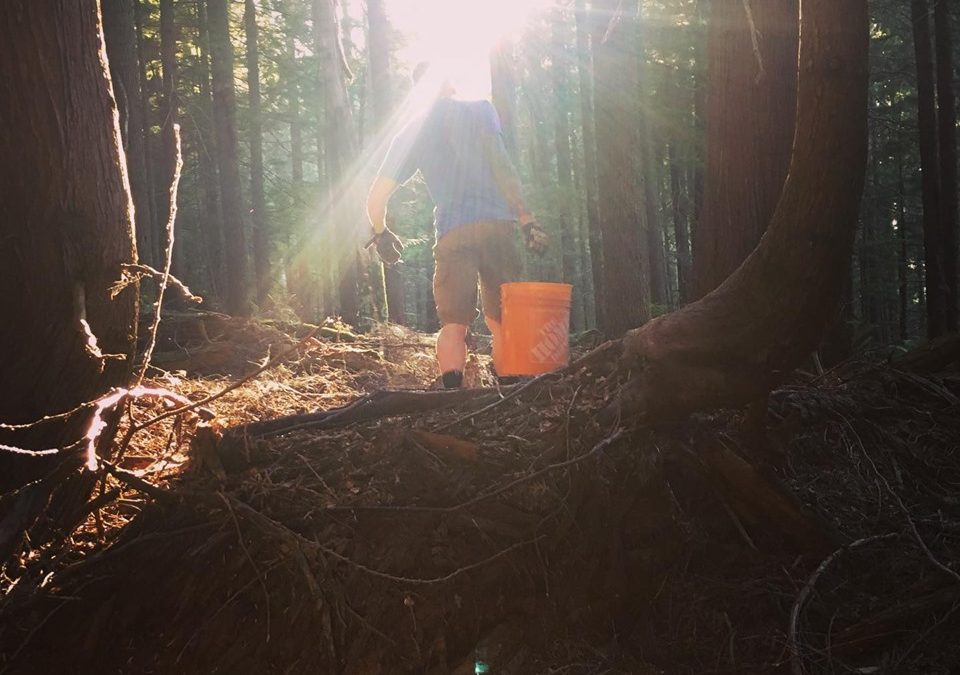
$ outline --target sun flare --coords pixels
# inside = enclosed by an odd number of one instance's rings
[[[404,44],[400,52],[401,58],[411,63],[426,61],[431,64],[434,76],[450,80],[461,98],[481,98],[489,95],[490,81],[488,56],[491,49],[501,39],[519,36],[536,13],[547,8],[553,0],[388,0],[387,7],[393,24],[403,37]]]

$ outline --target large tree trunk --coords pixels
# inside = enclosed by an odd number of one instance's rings
[[[700,298],[723,282],[754,249],[767,226],[779,200],[790,161],[794,130],[798,20],[798,0],[768,0],[746,4],[741,0],[713,0],[709,26],[709,78],[706,103],[707,146],[704,202],[694,238],[692,299]]]
[[[940,172],[937,143],[937,117],[934,84],[934,67],[928,6],[926,0],[911,0],[911,14],[916,61],[919,141],[922,187],[924,259],[927,321],[927,335],[932,338],[944,333],[947,326],[946,304],[948,295],[944,273],[944,255],[940,230]]]
[[[865,172],[867,148],[867,13],[865,0],[803,0],[796,138],[790,169],[779,204],[759,246],[720,287],[699,301],[630,333],[625,342],[625,360],[635,368],[633,392],[627,397],[627,407],[655,418],[705,408],[742,404],[760,398],[817,346],[826,324],[832,317],[848,272]]]
[[[0,212],[4,221],[0,260],[0,366],[5,394],[0,397],[0,422],[26,424],[46,415],[66,411],[101,394],[111,386],[123,384],[130,372],[136,331],[137,287],[129,286],[112,299],[110,290],[121,275],[121,265],[136,261],[133,233],[133,208],[123,158],[117,113],[108,74],[96,0],[11,0],[0,17],[0,117],[5,123],[0,138]],[[0,443],[31,447],[59,447],[82,437],[78,424],[46,424],[24,433],[0,435]],[[0,488],[6,489],[50,467],[37,458],[27,458],[25,467],[5,452],[0,460]]]
[[[958,181],[956,127],[957,121],[954,82],[950,4],[947,0],[939,0],[934,3],[935,42],[937,78],[938,130],[940,169],[940,196],[939,209],[943,256],[943,274],[946,282],[945,313],[946,329],[950,332],[957,331],[958,301]]]
[[[224,300],[227,312],[237,315],[245,315],[250,313],[246,240],[243,199],[239,166],[236,100],[234,81],[234,52],[230,38],[228,0],[207,0],[213,92],[213,108],[216,133],[221,202],[224,223],[226,287]]]
[[[141,105],[142,99],[134,0],[103,0],[102,5],[104,33],[114,91],[120,113],[120,125],[130,185],[135,206],[136,228],[138,250],[142,256],[148,257],[156,237],[150,197],[151,188],[147,167],[144,111]]]
[[[637,183],[642,166],[643,150],[637,116],[638,107],[637,0],[603,0],[594,6],[607,21],[601,21],[593,35],[595,86],[595,114],[598,167],[598,192],[603,254],[602,311],[602,329],[608,336],[617,337],[647,321],[650,317],[648,274],[643,226],[644,218],[642,186]]]
[[[248,128],[250,147],[250,190],[256,301],[259,305],[263,305],[271,288],[271,275],[267,212],[264,185],[264,177],[261,98],[260,86],[257,11],[254,0],[245,0],[244,9],[244,19],[247,54],[246,59],[249,96]]]
[[[373,110],[376,129],[382,131],[390,121],[395,104],[390,73],[390,28],[386,14],[383,0],[367,0],[368,22],[368,38]],[[404,281],[400,269],[396,266],[384,266],[383,271],[387,305],[387,313],[389,321],[399,324],[407,324],[406,315]]]

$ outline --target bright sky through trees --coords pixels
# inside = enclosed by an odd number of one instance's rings
[[[392,25],[404,37],[400,57],[409,62],[429,61],[439,76],[450,78],[462,98],[473,98],[489,96],[489,51],[498,40],[519,35],[529,20],[537,11],[544,10],[550,5],[550,0],[387,0],[387,9]]]

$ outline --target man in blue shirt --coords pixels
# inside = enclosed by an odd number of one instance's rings
[[[479,277],[484,318],[493,338],[492,357],[497,371],[502,339],[500,297],[500,285],[518,280],[522,266],[516,243],[516,227],[522,228],[529,250],[541,255],[546,250],[547,236],[526,207],[522,197],[520,181],[504,146],[498,114],[490,101],[464,101],[453,99],[454,89],[446,82],[428,112],[405,127],[393,140],[369,194],[367,208],[378,253],[386,265],[398,261],[402,247],[397,236],[385,226],[386,206],[395,189],[419,171],[435,204],[434,218],[436,231],[434,293],[441,328],[437,341],[437,360],[445,388],[461,387],[466,356],[466,333],[476,314],[476,290]]]

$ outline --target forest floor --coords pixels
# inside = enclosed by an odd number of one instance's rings
[[[148,384],[198,400],[224,390],[284,352],[291,355],[214,400],[196,415],[173,416],[136,434],[95,490],[85,523],[68,537],[25,550],[0,587],[0,673],[473,673],[477,645],[498,673],[956,673],[960,662],[960,393],[960,357],[955,344],[897,361],[875,357],[850,361],[819,375],[800,372],[773,393],[761,424],[737,411],[718,411],[659,426],[611,417],[609,405],[625,382],[614,345],[599,346],[564,371],[509,388],[496,388],[486,356],[471,356],[467,392],[436,392],[432,337],[389,325],[359,337],[334,324],[308,337],[310,326],[195,314],[163,322]],[[170,409],[160,401],[135,400],[116,437],[122,439],[130,425]]]

